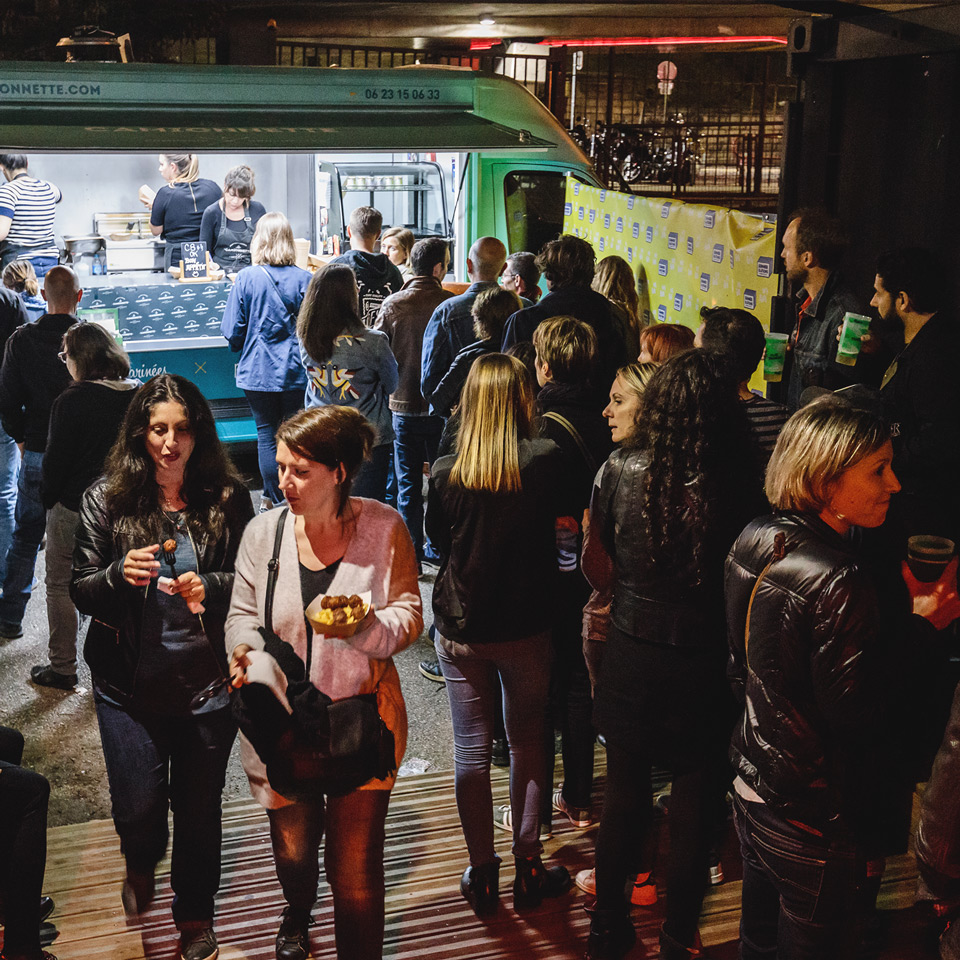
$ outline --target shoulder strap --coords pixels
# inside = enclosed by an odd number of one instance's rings
[[[266,590],[264,615],[265,627],[269,633],[273,635],[273,602],[279,567],[279,559],[285,524],[286,516],[289,511],[289,507],[285,507],[281,510],[275,537],[272,556],[268,564],[268,573]]]
[[[745,627],[745,663],[749,667],[748,653],[750,630],[750,617],[753,603],[760,586],[773,564],[784,557],[788,551],[785,544],[786,537],[783,532],[778,532],[774,539],[774,552],[772,557],[760,573],[755,583],[750,596],[747,609]]]
[[[279,285],[273,276],[272,276],[261,263],[260,268],[270,281],[274,288],[278,298],[292,320],[295,322],[297,318],[297,313],[283,298],[280,292]]]
[[[549,411],[543,414],[543,419],[550,419],[560,424],[569,434],[574,440],[582,455],[591,474],[596,474],[598,468],[595,459],[590,452],[580,434],[575,427],[568,419],[553,411]]]

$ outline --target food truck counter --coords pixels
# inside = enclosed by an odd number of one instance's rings
[[[128,273],[90,277],[84,288],[77,316],[115,326],[132,361],[131,375],[144,381],[161,373],[181,375],[196,383],[210,403],[217,420],[217,428],[222,440],[232,443],[255,441],[256,433],[245,396],[235,385],[237,354],[233,354],[220,333],[220,326],[232,280],[183,283],[162,274]]]

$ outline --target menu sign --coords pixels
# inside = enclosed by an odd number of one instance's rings
[[[208,274],[207,255],[207,244],[203,241],[189,241],[181,243],[181,256],[183,267],[181,279],[192,280],[207,278]]]

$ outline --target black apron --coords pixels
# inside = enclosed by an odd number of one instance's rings
[[[245,215],[242,221],[234,221],[226,219],[225,208],[221,208],[221,219],[215,249],[211,253],[213,260],[217,263],[228,273],[234,273],[251,264],[250,244],[255,231],[249,209],[249,202],[244,202]]]

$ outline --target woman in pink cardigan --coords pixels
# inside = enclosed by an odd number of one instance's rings
[[[302,411],[280,426],[277,436],[278,483],[290,509],[263,513],[247,526],[237,557],[235,584],[226,626],[226,642],[234,685],[246,682],[246,670],[265,645],[262,636],[268,567],[279,522],[285,523],[272,614],[273,630],[306,663],[308,640],[312,645],[310,682],[334,700],[376,692],[380,715],[395,737],[397,767],[405,750],[407,723],[399,677],[391,656],[414,642],[423,626],[414,547],[399,513],[377,501],[349,496],[351,483],[374,442],[374,430],[356,409],[325,405]],[[293,802],[271,789],[264,765],[250,743],[242,737],[242,760],[255,798],[267,809],[278,876],[286,901],[276,944],[278,960],[303,960],[309,953],[308,924],[317,893],[319,845],[326,827],[324,866],[333,896],[337,957],[353,960],[380,960],[384,926],[384,826],[393,779],[372,780],[344,796],[330,797],[315,803]],[[359,594],[370,590],[372,612],[352,637],[338,638],[308,631],[304,611],[321,594]]]

